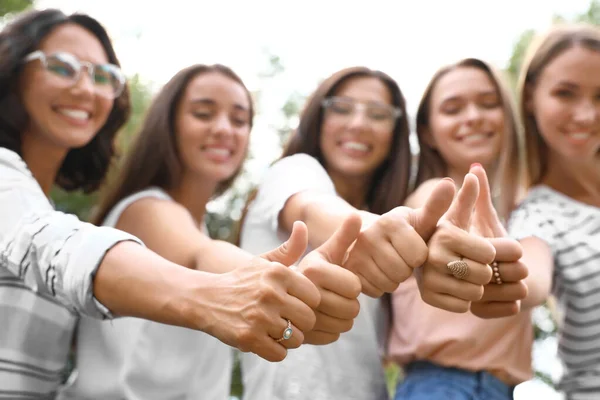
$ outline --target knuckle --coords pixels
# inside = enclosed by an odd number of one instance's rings
[[[460,301],[455,304],[452,305],[450,311],[457,313],[466,313],[470,308],[470,303],[466,301]]]
[[[267,279],[272,280],[278,281],[278,282],[282,281],[285,277],[289,275],[290,271],[288,267],[286,267],[279,263],[272,263],[269,267],[264,270],[264,275]]]
[[[250,328],[244,328],[246,329],[241,329],[236,332],[237,338],[238,348],[243,352],[250,352],[252,349],[254,344],[257,340],[257,336],[255,332]]]
[[[392,293],[398,288],[399,284],[399,282],[387,281],[382,286],[382,296],[383,294],[384,293]]]
[[[274,362],[280,362],[284,360],[286,358],[287,354],[287,350],[284,349],[283,351],[274,353],[270,358],[269,361]]]
[[[517,298],[518,300],[522,300],[526,298],[528,294],[528,286],[523,282],[518,282]]]
[[[317,322],[317,318],[314,310],[309,308],[303,314],[303,320],[299,320],[293,325],[299,330],[304,332],[312,330]]]
[[[427,258],[423,265],[425,269],[427,269],[436,266],[445,266],[447,262],[443,259],[443,253],[438,246],[433,246],[429,248],[429,249]]]
[[[356,275],[352,274],[352,278],[349,281],[348,286],[349,292],[352,298],[356,299],[360,294],[362,290],[362,285],[360,279]]]
[[[387,232],[395,228],[396,225],[395,220],[393,213],[386,213],[379,218],[375,224],[375,226],[379,227],[382,231]]]
[[[341,323],[340,322],[339,331],[340,333],[347,332],[351,330],[354,324],[354,320],[352,319],[350,320],[346,320]]]
[[[413,260],[410,260],[409,266],[414,269],[422,265],[428,260],[429,256],[429,252],[427,248],[423,249],[418,249],[413,256]]]
[[[283,302],[282,296],[280,296],[276,289],[272,286],[268,284],[263,284],[259,289],[257,299],[260,304],[270,304],[279,303]]]

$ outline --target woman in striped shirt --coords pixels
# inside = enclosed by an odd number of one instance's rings
[[[559,329],[559,355],[564,367],[564,374],[558,387],[567,394],[567,400],[596,399],[600,397],[600,247],[600,28],[582,25],[568,25],[555,27],[532,43],[520,79],[521,110],[526,137],[528,160],[526,177],[529,190],[527,196],[513,214],[509,225],[511,234],[520,240],[524,251],[523,260],[531,271],[528,279],[529,295],[522,303],[543,304],[552,289],[558,301]]]

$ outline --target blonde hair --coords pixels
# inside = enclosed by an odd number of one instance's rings
[[[600,52],[600,28],[587,24],[579,23],[577,24],[563,24],[555,26],[545,33],[534,38],[527,51],[518,82],[518,91],[520,99],[520,106],[521,120],[524,131],[526,152],[528,156],[525,167],[525,184],[527,188],[539,183],[547,172],[548,160],[548,147],[541,135],[534,116],[528,106],[532,90],[545,67],[566,50],[579,45],[587,49]]]
[[[496,209],[501,218],[506,219],[518,201],[524,189],[523,171],[526,157],[523,135],[519,125],[513,97],[501,73],[488,63],[476,58],[467,58],[441,68],[435,73],[427,86],[419,104],[416,120],[416,126],[420,149],[416,187],[429,179],[443,177],[448,174],[448,165],[439,152],[430,145],[426,137],[426,130],[430,121],[432,93],[441,78],[448,73],[459,68],[475,68],[484,72],[490,79],[498,92],[503,109],[505,133],[500,155],[495,165],[490,181],[492,192],[496,198]]]

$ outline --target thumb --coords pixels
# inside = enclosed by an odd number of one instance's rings
[[[352,213],[345,219],[343,223],[329,239],[319,247],[315,251],[322,255],[327,262],[339,265],[343,264],[348,249],[354,242],[357,238],[360,232],[362,225],[362,218],[356,213]]]
[[[477,177],[479,185],[479,196],[475,205],[475,224],[481,232],[485,232],[493,237],[502,237],[506,236],[506,232],[502,223],[499,218],[493,203],[489,182],[486,171],[482,166],[477,164],[473,166],[470,171],[472,173]]]
[[[431,193],[426,202],[423,206],[415,211],[415,223],[414,228],[421,237],[427,242],[434,232],[439,220],[448,209],[453,199],[456,190],[453,181],[449,178],[439,181]]]
[[[461,188],[443,218],[456,226],[464,230],[468,230],[470,226],[472,214],[479,194],[479,182],[476,176],[469,172],[465,177]]]
[[[291,234],[287,241],[280,245],[279,247],[261,255],[262,258],[272,262],[277,262],[286,266],[290,266],[300,259],[306,250],[308,243],[308,233],[306,225],[300,221],[294,222]]]

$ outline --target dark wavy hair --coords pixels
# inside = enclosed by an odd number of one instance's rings
[[[106,53],[110,63],[120,65],[106,30],[98,21],[89,16],[82,14],[67,15],[57,9],[48,9],[40,11],[30,11],[22,14],[3,29],[0,33],[0,146],[16,152],[21,156],[21,135],[30,120],[21,101],[18,89],[19,76],[22,72],[24,58],[30,53],[37,50],[42,40],[57,27],[69,23],[78,25],[90,32],[98,39]],[[95,191],[103,181],[109,168],[115,152],[114,145],[114,137],[127,120],[130,112],[129,88],[125,87],[122,94],[115,100],[107,121],[91,141],[83,147],[69,150],[56,177],[56,184],[67,191],[80,189],[87,193]]]
[[[254,115],[254,109],[251,95],[240,77],[229,68],[220,64],[210,65],[197,64],[179,71],[161,90],[154,99],[148,111],[140,131],[130,149],[115,181],[102,196],[99,207],[92,220],[95,224],[100,225],[114,206],[121,200],[128,196],[151,186],[155,186],[168,190],[178,185],[182,174],[182,164],[176,142],[177,138],[175,126],[176,114],[186,89],[191,81],[199,75],[212,72],[216,72],[227,77],[240,84],[247,94],[250,106],[250,130]],[[242,169],[241,165],[234,175],[225,181],[219,183],[213,196],[218,196],[230,187]]]

